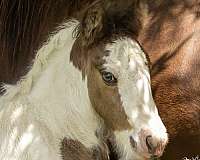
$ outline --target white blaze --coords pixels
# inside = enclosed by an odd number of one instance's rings
[[[129,38],[122,38],[115,41],[114,43],[107,45],[106,49],[110,52],[109,56],[105,57],[107,70],[115,74],[118,79],[118,88],[121,99],[122,105],[128,118],[129,122],[132,126],[132,130],[128,131],[117,132],[115,133],[117,142],[120,149],[122,153],[122,159],[126,157],[126,159],[130,159],[134,157],[137,159],[143,159],[139,158],[130,146],[129,136],[134,136],[135,141],[139,141],[138,134],[141,129],[146,128],[151,129],[153,133],[154,131],[158,132],[159,130],[161,134],[166,132],[165,128],[158,114],[154,101],[152,97],[150,83],[150,76],[148,67],[146,64],[147,61],[144,53],[140,47],[137,42]]]

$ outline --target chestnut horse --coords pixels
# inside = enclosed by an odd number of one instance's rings
[[[98,159],[107,160],[109,152],[107,148],[107,140],[112,145],[121,160],[141,160],[154,157],[160,157],[164,150],[167,140],[167,136],[166,129],[160,118],[151,93],[150,80],[149,63],[145,54],[138,43],[135,39],[140,28],[137,14],[134,7],[136,2],[126,3],[122,6],[114,1],[97,1],[90,3],[88,1],[84,3],[83,9],[73,11],[78,15],[71,16],[74,18],[69,18],[68,13],[75,4],[82,5],[80,1],[69,1],[65,5],[64,13],[60,15],[53,10],[56,21],[62,18],[63,22],[59,22],[53,32],[46,31],[48,39],[44,42],[40,42],[40,49],[36,50],[36,55],[28,72],[13,85],[3,85],[4,94],[0,98],[0,159],[7,160],[37,160],[41,159],[46,160],[78,160],[94,160]],[[26,38],[25,32],[20,33],[20,27],[24,31],[29,24],[31,19],[26,17],[31,10],[28,2],[24,3],[12,1],[10,11],[3,23],[5,26],[1,28],[2,35],[7,35],[2,43],[3,53],[10,49],[14,49],[12,53],[13,57],[25,54],[28,50],[20,45]],[[20,20],[18,28],[12,23],[8,24],[8,19],[13,9],[19,11]],[[47,23],[51,23],[51,18],[46,15]],[[10,48],[5,42],[11,42]],[[24,4],[28,4],[28,8],[24,8]],[[10,28],[14,32],[8,33]],[[40,11],[43,16],[43,10],[39,10]],[[19,6],[15,8],[17,2]],[[3,1],[3,5],[7,2]],[[23,49],[23,53],[19,52]],[[26,18],[21,18],[25,15]]]
[[[145,50],[148,54],[152,63],[152,82],[153,92],[158,109],[162,119],[167,128],[169,135],[169,142],[164,155],[162,159],[169,160],[178,160],[186,158],[190,159],[195,158],[200,154],[200,0],[160,0],[156,1],[150,0],[146,4],[144,23],[144,27],[141,32],[138,39]]]

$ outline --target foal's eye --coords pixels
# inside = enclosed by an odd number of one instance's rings
[[[113,85],[118,82],[117,81],[117,80],[113,74],[109,72],[104,71],[100,74],[102,74],[102,77],[104,81],[107,85]]]

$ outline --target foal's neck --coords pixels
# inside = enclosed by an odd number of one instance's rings
[[[70,54],[72,46],[75,40],[72,36],[73,30],[77,26],[78,22],[68,22],[64,27],[55,34],[50,39],[38,52],[32,68],[25,78],[20,82],[18,87],[21,95],[26,95],[29,101],[35,108],[36,117],[50,129],[56,137],[61,138],[65,137],[70,139],[77,140],[87,147],[91,147],[98,144],[97,138],[95,134],[100,125],[99,119],[97,116],[90,103],[87,86],[87,78],[83,80],[81,71],[74,67],[74,66],[70,61]]]

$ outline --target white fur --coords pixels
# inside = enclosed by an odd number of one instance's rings
[[[147,61],[144,53],[140,47],[137,42],[129,38],[122,38],[115,41],[114,43],[107,45],[106,49],[110,52],[109,56],[105,57],[106,62],[105,66],[108,71],[112,73],[117,77],[118,81],[118,87],[119,93],[121,97],[121,101],[128,118],[129,122],[132,126],[132,130],[128,131],[115,132],[116,138],[117,144],[118,142],[117,148],[121,153],[123,159],[129,160],[134,158],[137,159],[144,159],[138,155],[130,145],[130,136],[133,136],[138,145],[137,148],[137,152],[140,152],[141,148],[140,143],[141,143],[138,136],[140,131],[143,129],[148,129],[152,132],[153,136],[157,136],[159,138],[167,138],[166,130],[160,118],[152,96],[150,84],[150,76],[148,67],[146,64]]]
[[[6,86],[7,92],[4,96],[0,98],[0,160],[61,160],[60,147],[61,140],[65,137],[79,141],[88,148],[95,146],[99,143],[95,135],[95,130],[101,127],[99,119],[91,106],[87,89],[87,79],[83,81],[81,72],[73,66],[73,65],[70,61],[70,52],[75,39],[73,39],[72,34],[74,29],[79,23],[75,21],[67,23],[55,34],[48,41],[38,52],[32,68],[28,74],[14,86]]]

